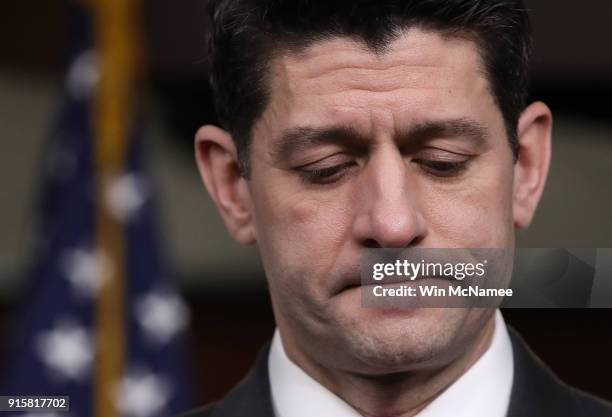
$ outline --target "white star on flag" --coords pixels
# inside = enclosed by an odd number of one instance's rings
[[[70,67],[67,75],[66,82],[67,89],[69,93],[73,98],[81,100],[89,98],[92,94],[99,82],[100,76],[98,57],[94,50],[86,50],[79,55],[73,62]]]
[[[107,205],[112,213],[119,221],[124,222],[129,221],[144,204],[146,201],[149,193],[146,181],[138,175],[134,174],[126,174],[112,180],[107,184],[105,196]]]
[[[123,379],[119,385],[117,395],[117,405],[123,416],[130,417],[150,417],[159,415],[167,404],[170,398],[170,387],[163,379],[148,371],[140,370],[129,372]]]
[[[92,298],[96,297],[102,285],[105,278],[110,274],[112,266],[110,259],[101,253],[82,249],[68,250],[62,258],[63,264],[63,270],[68,280],[72,285],[73,289],[81,296]]]
[[[53,329],[47,332],[41,333],[37,339],[36,350],[42,362],[46,364],[50,369],[60,374],[62,377],[74,380],[80,380],[88,373],[94,359],[94,346],[93,339],[85,328],[68,319],[64,319],[58,321]]]
[[[161,291],[148,293],[137,300],[135,306],[135,313],[137,321],[140,325],[145,333],[152,341],[163,345],[169,341],[186,327],[189,316],[187,308],[178,296],[170,293],[166,293]]]

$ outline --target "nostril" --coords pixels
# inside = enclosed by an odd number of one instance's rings
[[[418,235],[404,245],[397,245],[389,246],[385,247],[379,243],[376,239],[368,238],[363,241],[363,248],[372,248],[377,249],[382,248],[413,247],[418,246],[424,239],[424,235]]]
[[[366,239],[364,242],[364,247],[367,248],[380,248],[380,246],[376,240],[374,239]]]

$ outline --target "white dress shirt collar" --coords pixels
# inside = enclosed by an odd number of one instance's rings
[[[446,417],[450,415],[454,417],[504,417],[508,409],[513,378],[513,358],[511,341],[501,313],[497,311],[493,338],[489,348],[474,365],[416,416],[421,417]],[[268,362],[273,408],[276,417],[324,417],[328,416],[339,417],[360,417],[360,414],[344,401],[312,378],[288,358],[284,350],[278,328],[274,335],[269,355]]]

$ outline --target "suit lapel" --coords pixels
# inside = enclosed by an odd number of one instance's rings
[[[575,399],[570,388],[563,383],[548,369],[544,363],[531,352],[523,340],[513,329],[509,329],[513,347],[514,361],[514,379],[509,409],[507,417],[533,417],[540,416],[573,417],[578,416]]]
[[[268,371],[268,355],[270,347],[268,343],[259,353],[255,366],[240,384],[220,403],[214,409],[210,417],[274,417]]]

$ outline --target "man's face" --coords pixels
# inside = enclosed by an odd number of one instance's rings
[[[446,38],[434,32],[412,29],[391,43],[387,51],[377,55],[355,40],[339,38],[318,42],[299,54],[290,53],[274,60],[271,69],[271,99],[262,117],[255,123],[251,153],[251,178],[248,184],[256,238],[262,255],[278,324],[284,340],[322,365],[360,373],[385,373],[446,363],[462,353],[491,316],[492,310],[464,309],[427,309],[408,311],[387,311],[362,308],[359,284],[359,265],[362,248],[380,247],[498,248],[514,246],[512,211],[513,161],[501,113],[493,98],[476,44],[464,39]]]

